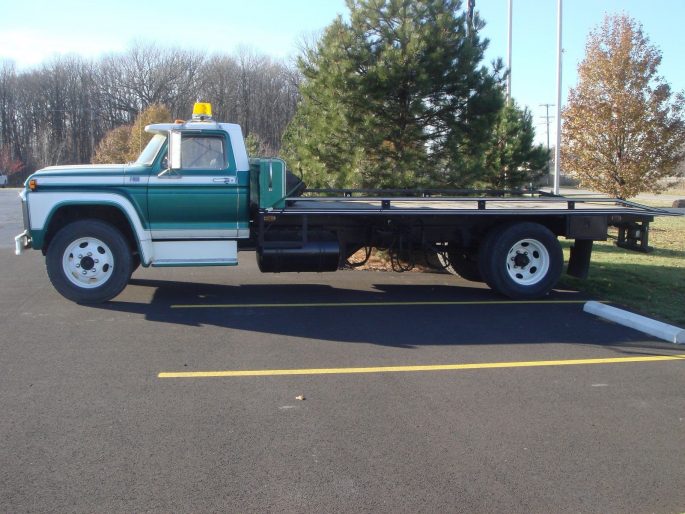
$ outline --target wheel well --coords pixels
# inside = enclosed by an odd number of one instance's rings
[[[564,218],[547,216],[543,217],[526,216],[516,217],[509,217],[494,216],[490,217],[471,218],[467,220],[462,219],[456,222],[452,232],[453,239],[450,240],[455,243],[457,247],[476,249],[490,232],[504,226],[514,225],[520,223],[537,223],[547,228],[558,237],[564,235],[566,226]]]
[[[565,219],[561,218],[546,216],[548,217],[532,217],[508,218],[495,218],[481,231],[482,238],[489,232],[505,225],[509,226],[521,223],[535,223],[545,227],[558,237],[565,235]]]
[[[59,230],[66,225],[74,221],[88,219],[97,219],[109,223],[118,229],[125,237],[133,253],[138,253],[138,245],[129,221],[123,212],[115,206],[101,205],[69,205],[61,207],[53,214],[48,227],[42,251],[45,255],[52,239]]]

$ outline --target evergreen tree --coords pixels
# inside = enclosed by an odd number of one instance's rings
[[[522,188],[541,177],[547,170],[549,152],[541,145],[533,146],[535,133],[532,121],[532,116],[528,109],[520,110],[512,99],[500,112],[490,140],[489,146],[484,155],[484,162],[485,172],[481,178],[483,185],[497,189],[515,189]]]
[[[483,156],[503,101],[498,75],[499,65],[492,71],[481,65],[487,42],[479,38],[476,31],[467,32],[467,18],[461,10],[461,0],[347,0],[350,22],[338,18],[326,29],[316,47],[306,50],[298,63],[305,80],[301,87],[302,101],[284,139],[284,153],[305,175],[309,185],[356,185],[367,187],[462,186],[469,184],[483,169]]]

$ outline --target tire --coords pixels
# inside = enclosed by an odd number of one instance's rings
[[[543,297],[550,292],[559,280],[563,266],[563,253],[556,236],[544,226],[537,223],[522,222],[493,229],[486,237],[481,246],[479,254],[479,269],[484,280],[494,291],[513,299],[534,299]]]
[[[132,255],[131,273],[135,272],[140,266],[141,264],[140,254],[136,253]]]
[[[65,298],[81,304],[94,304],[106,302],[119,294],[126,286],[131,276],[133,264],[131,251],[126,240],[120,231],[108,223],[99,220],[91,219],[72,222],[59,230],[48,246],[46,260],[48,276],[56,290]]]
[[[477,256],[475,252],[457,247],[452,248],[448,245],[447,255],[448,263],[443,253],[438,253],[437,258],[443,268],[450,273],[461,277],[466,280],[476,282],[483,282],[482,276],[479,267]]]

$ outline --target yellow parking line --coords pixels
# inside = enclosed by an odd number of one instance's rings
[[[333,302],[311,303],[266,303],[244,304],[172,304],[170,307],[174,309],[239,308],[292,308],[315,307],[360,307],[383,306],[413,306],[468,305],[527,305],[548,304],[552,305],[559,304],[584,304],[588,300],[532,300],[528,301],[514,300],[490,300],[486,301],[409,301],[387,302]]]
[[[681,360],[685,359],[685,354],[678,355],[665,355],[630,357],[584,359],[508,362],[457,364],[433,365],[369,367],[337,368],[285,369],[251,370],[205,371],[189,372],[162,372],[158,374],[158,378],[199,378],[222,377],[243,377],[297,375],[350,374],[369,373],[408,372],[431,371],[466,370],[535,367],[604,364],[647,362]]]

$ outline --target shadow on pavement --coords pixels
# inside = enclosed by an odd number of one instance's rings
[[[578,293],[555,291],[542,303],[501,303],[507,300],[483,288],[431,285],[401,285],[375,284],[373,291],[346,289],[323,284],[269,285],[227,285],[134,279],[130,285],[155,288],[152,301],[143,303],[116,301],[92,308],[140,314],[151,321],[189,326],[211,325],[231,329],[311,339],[373,344],[402,348],[413,348],[425,345],[450,345],[568,343],[595,345],[628,345],[639,342],[645,347],[646,336],[620,326],[607,323],[582,312],[582,303],[586,298]],[[310,304],[336,304],[340,303],[379,303],[371,306],[314,306]],[[471,304],[418,305],[410,302],[475,302]],[[392,302],[410,303],[406,305],[381,305]],[[289,305],[281,307],[264,306],[264,304]]]

